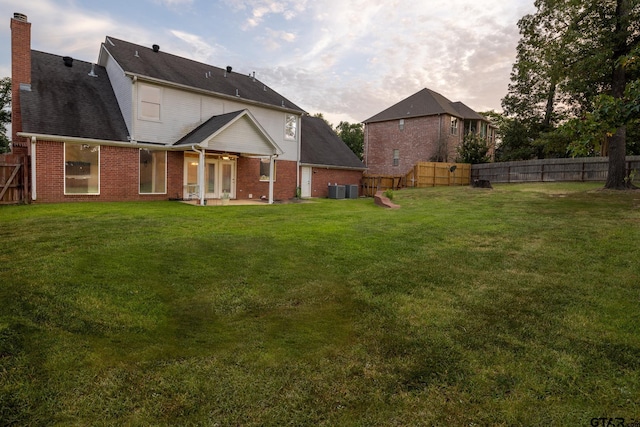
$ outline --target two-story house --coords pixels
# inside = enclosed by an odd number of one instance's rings
[[[30,146],[32,178],[32,200],[43,202],[90,200],[113,201],[130,200],[197,199],[203,205],[207,199],[266,199],[270,202],[294,197],[303,185],[303,172],[309,178],[304,185],[310,187],[314,169],[335,171],[342,184],[359,184],[364,166],[353,153],[341,151],[341,158],[312,164],[301,164],[304,110],[257,79],[255,74],[239,74],[230,66],[220,68],[163,52],[158,45],[147,47],[110,37],[102,43],[97,63],[93,64],[68,57],[30,50],[31,25],[24,14],[14,14],[12,21],[13,141],[26,141]],[[318,140],[309,134],[308,141]]]
[[[494,153],[495,139],[495,129],[486,118],[461,102],[452,102],[440,94],[428,89],[423,89],[364,121],[364,161],[370,174],[393,176],[402,176],[412,169],[416,163],[433,161],[440,162],[456,161],[457,149],[462,143],[464,136],[469,133],[479,134],[482,138],[486,139],[490,154]]]

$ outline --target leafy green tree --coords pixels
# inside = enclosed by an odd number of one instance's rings
[[[562,146],[572,134],[566,127],[582,135],[581,139],[601,139],[601,153],[609,155],[609,172],[606,188],[622,189],[628,186],[625,176],[625,161],[627,128],[632,126],[639,114],[633,107],[635,84],[639,73],[630,65],[637,61],[637,48],[640,41],[640,2],[636,0],[535,0],[536,13],[523,17],[519,23],[521,38],[509,92],[503,101],[506,114],[518,120],[518,125],[526,128],[533,151],[539,156],[562,153]],[[582,152],[595,152],[596,144],[581,144],[570,144],[572,155],[581,152],[577,147],[583,146]],[[569,125],[564,124],[569,118]]]
[[[486,140],[479,135],[473,133],[469,133],[464,136],[462,144],[457,149],[458,156],[456,160],[457,162],[475,164],[486,163],[490,161],[488,154],[489,148]]]
[[[495,160],[499,162],[506,161],[527,160],[536,158],[538,154],[537,148],[533,143],[533,139],[531,136],[531,127],[529,123],[526,123],[516,118],[506,118],[499,131],[500,137],[500,141],[496,149]]]
[[[8,152],[10,140],[7,134],[7,124],[11,123],[11,80],[9,77],[0,78],[0,153]]]
[[[342,121],[336,126],[335,130],[338,135],[345,143],[361,160],[363,159],[364,145],[364,125],[361,123],[350,123]]]

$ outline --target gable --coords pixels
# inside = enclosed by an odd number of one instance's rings
[[[173,145],[180,146],[189,146],[197,145],[202,148],[223,152],[238,153],[248,155],[268,156],[283,153],[280,149],[247,110],[243,110],[212,117]]]

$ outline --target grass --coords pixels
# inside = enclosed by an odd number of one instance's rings
[[[453,425],[589,425],[593,417],[640,419],[640,245],[640,193],[596,191],[597,184],[497,185],[493,191],[459,187],[399,191],[394,194],[399,210],[384,210],[366,199],[265,206],[195,207],[173,202],[131,203],[93,203],[0,207],[0,425],[182,425],[225,426],[340,425],[366,426]]]

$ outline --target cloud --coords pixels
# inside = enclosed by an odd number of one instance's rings
[[[177,30],[171,30],[170,33],[187,44],[192,49],[189,49],[190,53],[186,56],[200,62],[210,62],[214,55],[218,49],[210,45],[202,39],[202,37]]]
[[[272,15],[280,16],[284,19],[288,21],[292,20],[306,9],[307,0],[225,0],[225,4],[237,11],[243,11],[250,10],[250,16],[246,18],[245,22],[241,28],[246,31],[260,26],[264,21]]]
[[[169,8],[174,8],[180,6],[189,6],[193,5],[194,1],[195,0],[154,0],[155,3],[163,5]]]

